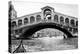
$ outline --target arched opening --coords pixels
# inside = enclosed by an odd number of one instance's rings
[[[74,27],[75,25],[75,22],[72,18],[70,23],[72,24],[70,25]]]
[[[65,20],[65,24],[68,25],[69,25],[69,19],[67,17]]]
[[[51,13],[52,13],[50,9],[45,9],[44,11],[44,15],[46,19],[51,20]]]
[[[22,24],[22,20],[20,20],[22,19],[18,20],[18,26],[21,26]]]
[[[62,15],[60,18],[60,24],[64,24],[64,17]]]
[[[30,19],[30,23],[33,23],[35,21],[35,17],[33,16],[31,16]]]
[[[24,24],[27,24],[28,22],[28,18],[24,18]]]
[[[76,25],[78,28],[78,21],[76,21]]]
[[[27,29],[22,35],[21,34],[22,38],[26,39],[24,38],[31,37],[31,35],[33,35],[36,31],[47,28],[54,28],[59,30],[66,34],[68,37],[72,37],[72,35],[69,31],[65,29],[55,25],[53,23],[49,23],[45,24],[47,23],[44,24],[40,23],[42,24],[38,24],[34,26],[29,27],[29,29]]]
[[[45,9],[44,11],[44,15],[47,14],[51,14],[51,10],[49,9]]]
[[[11,27],[16,27],[16,21],[14,21],[11,23]]]
[[[36,20],[38,23],[41,19],[41,16],[39,15],[36,16]]]
[[[57,29],[51,28],[44,28],[46,29],[42,29],[34,33],[32,36],[35,38],[37,37],[37,38],[41,37],[39,38],[44,37],[52,37],[56,38],[59,37],[63,39],[64,38],[63,34],[64,36],[64,33]]]
[[[48,20],[51,20],[51,14],[47,14],[46,17]]]
[[[58,15],[55,15],[54,17],[54,21],[57,22],[58,22]]]

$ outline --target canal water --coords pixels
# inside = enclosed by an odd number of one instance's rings
[[[23,40],[23,45],[26,50],[26,52],[30,52],[43,51],[47,51],[60,50],[64,50],[77,49],[78,47],[78,38],[74,38],[60,39],[52,37],[44,37],[42,38],[35,38],[31,40]],[[19,45],[20,44],[20,40],[12,40],[12,51],[14,51]]]

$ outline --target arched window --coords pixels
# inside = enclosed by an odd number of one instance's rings
[[[18,20],[18,26],[21,26],[22,24],[22,20]]]
[[[33,23],[35,21],[35,17],[33,16],[31,16],[30,19],[30,23]]]
[[[24,24],[27,24],[28,22],[28,18],[24,18]]]
[[[37,15],[36,18],[37,22],[41,20],[41,16],[39,15]]]
[[[78,21],[76,21],[76,26],[78,26]]]
[[[16,21],[14,21],[11,23],[11,27],[16,27]]]
[[[44,15],[51,14],[51,10],[49,9],[45,9],[44,11]]]
[[[44,12],[43,12],[46,19],[51,20],[52,16],[51,18],[51,13],[52,13],[50,9],[45,9]]]
[[[71,26],[75,26],[75,22],[72,18],[70,24],[71,22]]]
[[[67,17],[65,20],[66,25],[69,25],[69,19]]]
[[[64,17],[62,15],[60,18],[60,23],[63,24],[64,24]]]
[[[58,15],[55,15],[54,17],[54,21],[57,22],[58,22]]]

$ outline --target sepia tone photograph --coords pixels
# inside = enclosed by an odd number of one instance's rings
[[[78,9],[77,11],[78,7],[78,6],[74,4],[66,4],[50,3],[42,3],[32,2],[16,1],[9,1],[8,3],[9,7],[8,11],[9,15],[8,19],[9,29],[8,28],[9,33],[8,38],[9,38],[8,42],[9,40],[9,46],[8,44],[9,48],[8,49],[10,53],[22,53],[35,52],[50,51],[65,50],[79,49],[78,48]]]

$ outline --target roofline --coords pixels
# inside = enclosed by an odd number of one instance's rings
[[[32,15],[39,13],[40,13],[42,12],[38,12],[30,14],[29,14],[22,16],[12,19],[12,20],[19,19],[19,18],[27,16]],[[65,16],[71,17],[77,19],[79,18],[75,17],[64,14],[58,12],[54,12]]]
[[[40,13],[42,12],[37,12],[35,13],[29,14],[22,16],[12,19],[12,20],[19,19],[19,18],[31,15],[39,13]]]
[[[79,18],[75,17],[69,15],[63,14],[64,13],[54,12],[65,16],[66,16],[78,19]]]
[[[46,8],[50,8],[54,10],[54,8],[50,6],[46,6],[41,8],[42,10]]]

